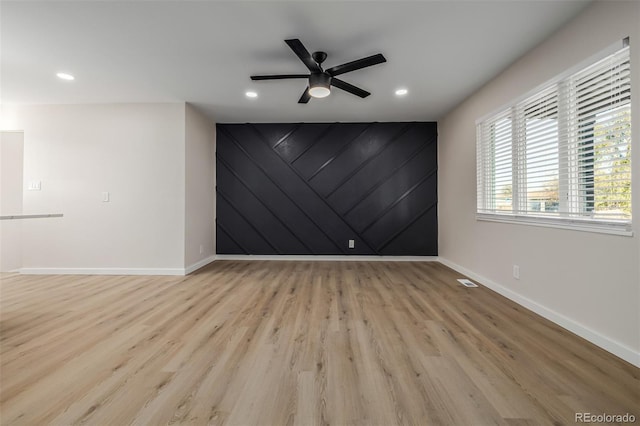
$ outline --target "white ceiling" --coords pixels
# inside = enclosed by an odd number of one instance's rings
[[[561,1],[474,1],[338,1],[256,1],[201,2],[171,1],[101,2],[85,1],[1,2],[1,101],[7,103],[191,102],[220,122],[410,121],[415,120],[436,120],[581,11],[589,1],[583,0]],[[386,56],[388,63],[342,75],[342,79],[373,93],[365,100],[333,88],[331,96],[302,105],[296,103],[306,85],[304,80],[251,82],[250,74],[305,73],[306,69],[284,42],[285,38],[300,38],[310,52],[321,50],[328,52],[325,68],[380,52]],[[75,75],[76,81],[66,83],[54,75],[61,70]],[[410,94],[397,99],[394,90],[405,86]],[[251,100],[243,95],[248,90],[258,91],[259,98]]]

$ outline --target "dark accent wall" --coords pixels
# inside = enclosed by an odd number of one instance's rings
[[[394,123],[231,124],[217,124],[217,254],[428,255],[437,255],[437,126],[435,122]],[[355,249],[348,249],[348,239],[355,239]]]

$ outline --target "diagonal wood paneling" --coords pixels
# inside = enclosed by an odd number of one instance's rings
[[[334,254],[381,255],[437,255],[437,124],[432,122],[412,122],[408,123],[339,123],[217,124],[217,254]],[[356,240],[355,249],[348,249],[348,239]]]

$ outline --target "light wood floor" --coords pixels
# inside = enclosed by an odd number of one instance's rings
[[[156,424],[223,424],[246,425],[330,424],[396,425],[507,425],[574,424],[574,412],[621,414],[629,412],[640,418],[640,370],[484,288],[466,289],[454,281],[461,276],[439,263],[335,262],[250,262],[220,261],[188,277],[33,276],[3,275],[1,286],[1,343],[0,409],[2,425],[80,424],[93,425]]]

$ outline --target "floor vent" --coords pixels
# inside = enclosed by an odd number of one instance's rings
[[[466,287],[478,287],[478,285],[467,279],[457,279],[458,283],[459,282]]]

